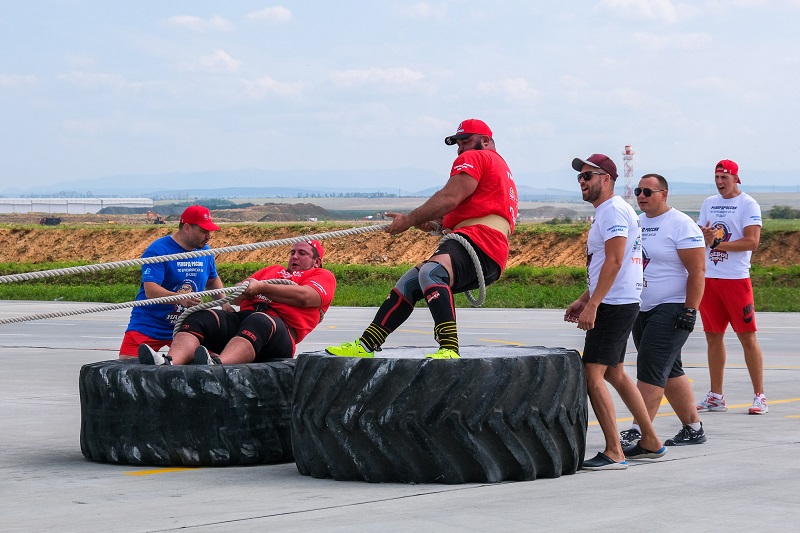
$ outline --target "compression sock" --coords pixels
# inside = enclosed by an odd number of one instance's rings
[[[450,349],[459,354],[458,338],[455,318],[455,311],[452,292],[448,286],[444,285],[434,285],[426,289],[424,295],[435,324],[434,329],[435,338],[441,348]]]
[[[375,317],[359,339],[362,345],[370,351],[379,351],[382,345],[386,340],[389,334],[399,327],[411,314],[414,308],[413,303],[402,297],[396,288],[393,288],[389,295],[378,310]]]

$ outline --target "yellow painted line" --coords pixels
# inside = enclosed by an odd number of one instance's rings
[[[789,398],[791,399],[773,400],[768,400],[768,405],[774,405],[797,402],[800,402],[800,398]],[[733,409],[749,407],[753,404],[747,403],[745,404],[737,404],[728,406],[729,409]],[[626,422],[631,422],[635,419],[632,417],[616,418],[617,423]],[[671,410],[670,412],[659,413],[655,416],[657,417],[675,416],[675,412]],[[587,425],[592,426],[600,425],[598,421],[590,421]],[[790,415],[786,418],[800,418],[800,415]]]
[[[408,329],[399,330],[403,332],[418,333],[423,334],[430,335],[433,333],[432,330],[424,331]]]
[[[519,346],[523,346],[526,345],[522,343],[506,341],[493,339],[484,338],[480,338],[477,340],[488,342],[498,343],[501,344]]]
[[[143,476],[176,472],[192,470],[198,469],[194,467],[175,467],[173,468],[168,468],[148,470],[144,470],[132,472],[126,472],[125,475],[134,476]]]

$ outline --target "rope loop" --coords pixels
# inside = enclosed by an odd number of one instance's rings
[[[485,280],[479,258],[471,244],[463,237],[456,233],[448,233],[440,239],[440,244],[449,239],[455,240],[463,246],[472,260],[476,273],[479,286],[477,299],[470,291],[465,291],[465,296],[472,307],[481,307],[485,301],[486,293],[486,289]]]

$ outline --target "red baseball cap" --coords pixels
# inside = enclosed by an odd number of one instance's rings
[[[738,174],[739,167],[734,161],[730,160],[722,160],[717,163],[715,168],[715,172],[719,172],[726,173],[730,174],[736,177],[736,182],[741,184]]]
[[[219,226],[213,223],[210,212],[206,207],[198,205],[194,205],[187,208],[181,215],[180,222],[186,224],[193,224],[198,226],[207,231],[215,231],[220,230]]]
[[[485,122],[477,119],[467,119],[460,123],[455,134],[445,138],[445,144],[450,145],[454,145],[458,140],[464,139],[474,134],[478,134],[492,137],[492,131]]]
[[[590,165],[601,169],[610,175],[615,181],[618,177],[616,165],[614,163],[609,157],[603,154],[594,154],[584,160],[577,158],[573,159],[572,166],[573,169],[579,172],[581,171],[584,165]]]
[[[324,255],[325,252],[323,247],[320,241],[316,240],[310,240],[312,241],[307,241],[307,245],[308,244],[314,248],[317,252],[320,259],[322,259]]]

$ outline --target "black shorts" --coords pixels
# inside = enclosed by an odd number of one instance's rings
[[[473,290],[479,287],[477,275],[472,259],[463,245],[454,239],[445,239],[431,255],[450,255],[454,278],[451,289],[454,294]],[[470,239],[463,234],[458,235],[468,241],[475,251],[482,269],[486,287],[499,279],[501,272],[499,265],[490,258]]]
[[[681,329],[675,329],[676,319],[684,307],[684,303],[663,303],[646,312],[640,312],[632,330],[634,342],[637,348],[637,380],[662,388],[666,387],[668,379],[684,375],[681,358],[681,351],[691,332]]]
[[[586,332],[583,363],[595,363],[615,367],[624,360],[628,340],[634,323],[639,313],[639,303],[615,305],[601,303],[598,307],[595,322],[594,328]]]

